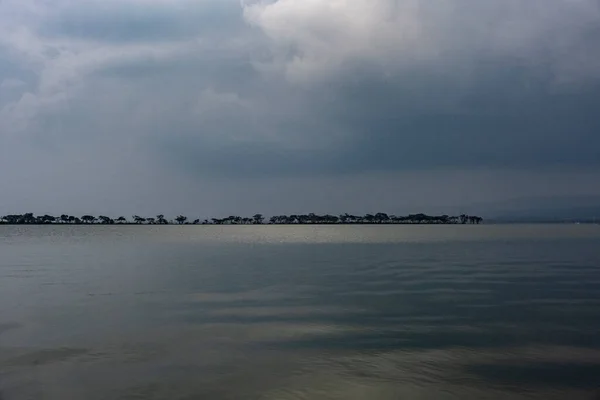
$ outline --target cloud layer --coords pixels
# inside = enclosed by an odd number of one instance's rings
[[[558,173],[596,178],[600,167],[600,120],[595,113],[600,97],[600,7],[596,0],[455,0],[451,1],[383,0],[245,0],[173,0],[79,1],[3,0],[0,9],[0,185],[14,188],[0,206],[13,209],[22,204],[36,208],[83,203],[92,208],[123,208],[123,202],[153,211],[161,206],[189,210],[196,207],[222,213],[223,197],[245,193],[254,204],[226,204],[233,208],[277,207],[285,201],[298,205],[286,195],[308,179],[315,183],[303,192],[306,202],[329,207],[319,194],[332,182],[339,182],[338,191],[376,181],[390,189],[380,196],[395,198],[409,181],[418,195],[406,203],[437,204],[430,197],[440,198],[442,181],[450,174],[464,176],[443,192],[451,199],[453,189],[470,195],[454,195],[453,205],[483,197],[467,185],[472,175],[490,174],[486,191],[497,194],[499,176],[534,176],[546,180]],[[594,192],[587,180],[576,189],[562,185],[553,190],[558,194]],[[538,195],[524,185],[503,191],[506,196]],[[350,208],[372,203],[365,196],[357,195]],[[275,194],[270,189],[275,182],[287,182]],[[271,205],[260,193],[271,192]],[[414,186],[417,175],[426,184]],[[65,195],[47,194],[54,189]]]

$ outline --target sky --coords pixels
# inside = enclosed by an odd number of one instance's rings
[[[524,198],[600,196],[600,2],[593,0],[0,0],[0,213],[144,215],[179,214],[202,217],[238,214],[408,212],[469,212],[469,207]]]

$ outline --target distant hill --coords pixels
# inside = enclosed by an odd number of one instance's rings
[[[488,221],[492,220],[502,222],[600,222],[600,196],[558,196],[556,197],[534,197],[513,199],[508,201],[473,205],[468,208],[480,215],[484,216]]]

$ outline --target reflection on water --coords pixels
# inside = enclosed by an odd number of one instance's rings
[[[506,226],[264,227],[0,227],[0,399],[378,399],[579,399],[593,399],[600,388],[600,229],[596,226]]]

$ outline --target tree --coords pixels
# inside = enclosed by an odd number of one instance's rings
[[[56,220],[57,219],[53,216],[49,215],[43,215],[45,216],[40,216],[35,219],[35,222],[41,224],[51,224],[55,222]]]
[[[388,214],[379,212],[375,216],[375,220],[379,223],[384,223],[389,221],[389,217]]]
[[[322,220],[323,222],[329,224],[336,224],[339,222],[339,218],[340,217],[328,214],[324,216],[323,215]]]
[[[114,224],[114,220],[112,218],[105,216],[99,216],[98,218],[101,222],[103,224]]]
[[[163,214],[160,214],[156,216],[157,223],[160,224],[168,224],[168,221],[165,219]]]
[[[116,221],[121,224],[127,222],[126,218],[124,216],[120,216]]]
[[[262,214],[256,214],[252,217],[254,221],[254,224],[263,224],[264,220],[264,218]]]
[[[87,223],[91,224],[95,222],[97,218],[91,215],[85,215],[81,217],[81,221],[85,222],[83,223]]]
[[[180,225],[183,224],[187,221],[187,217],[183,216],[184,215],[180,215],[175,218],[175,219]]]
[[[371,214],[367,214],[363,217],[367,222],[368,223],[373,223],[375,220],[375,216]]]
[[[23,220],[23,216],[21,215],[8,215],[4,217],[6,220],[8,224],[20,224],[24,223]]]

